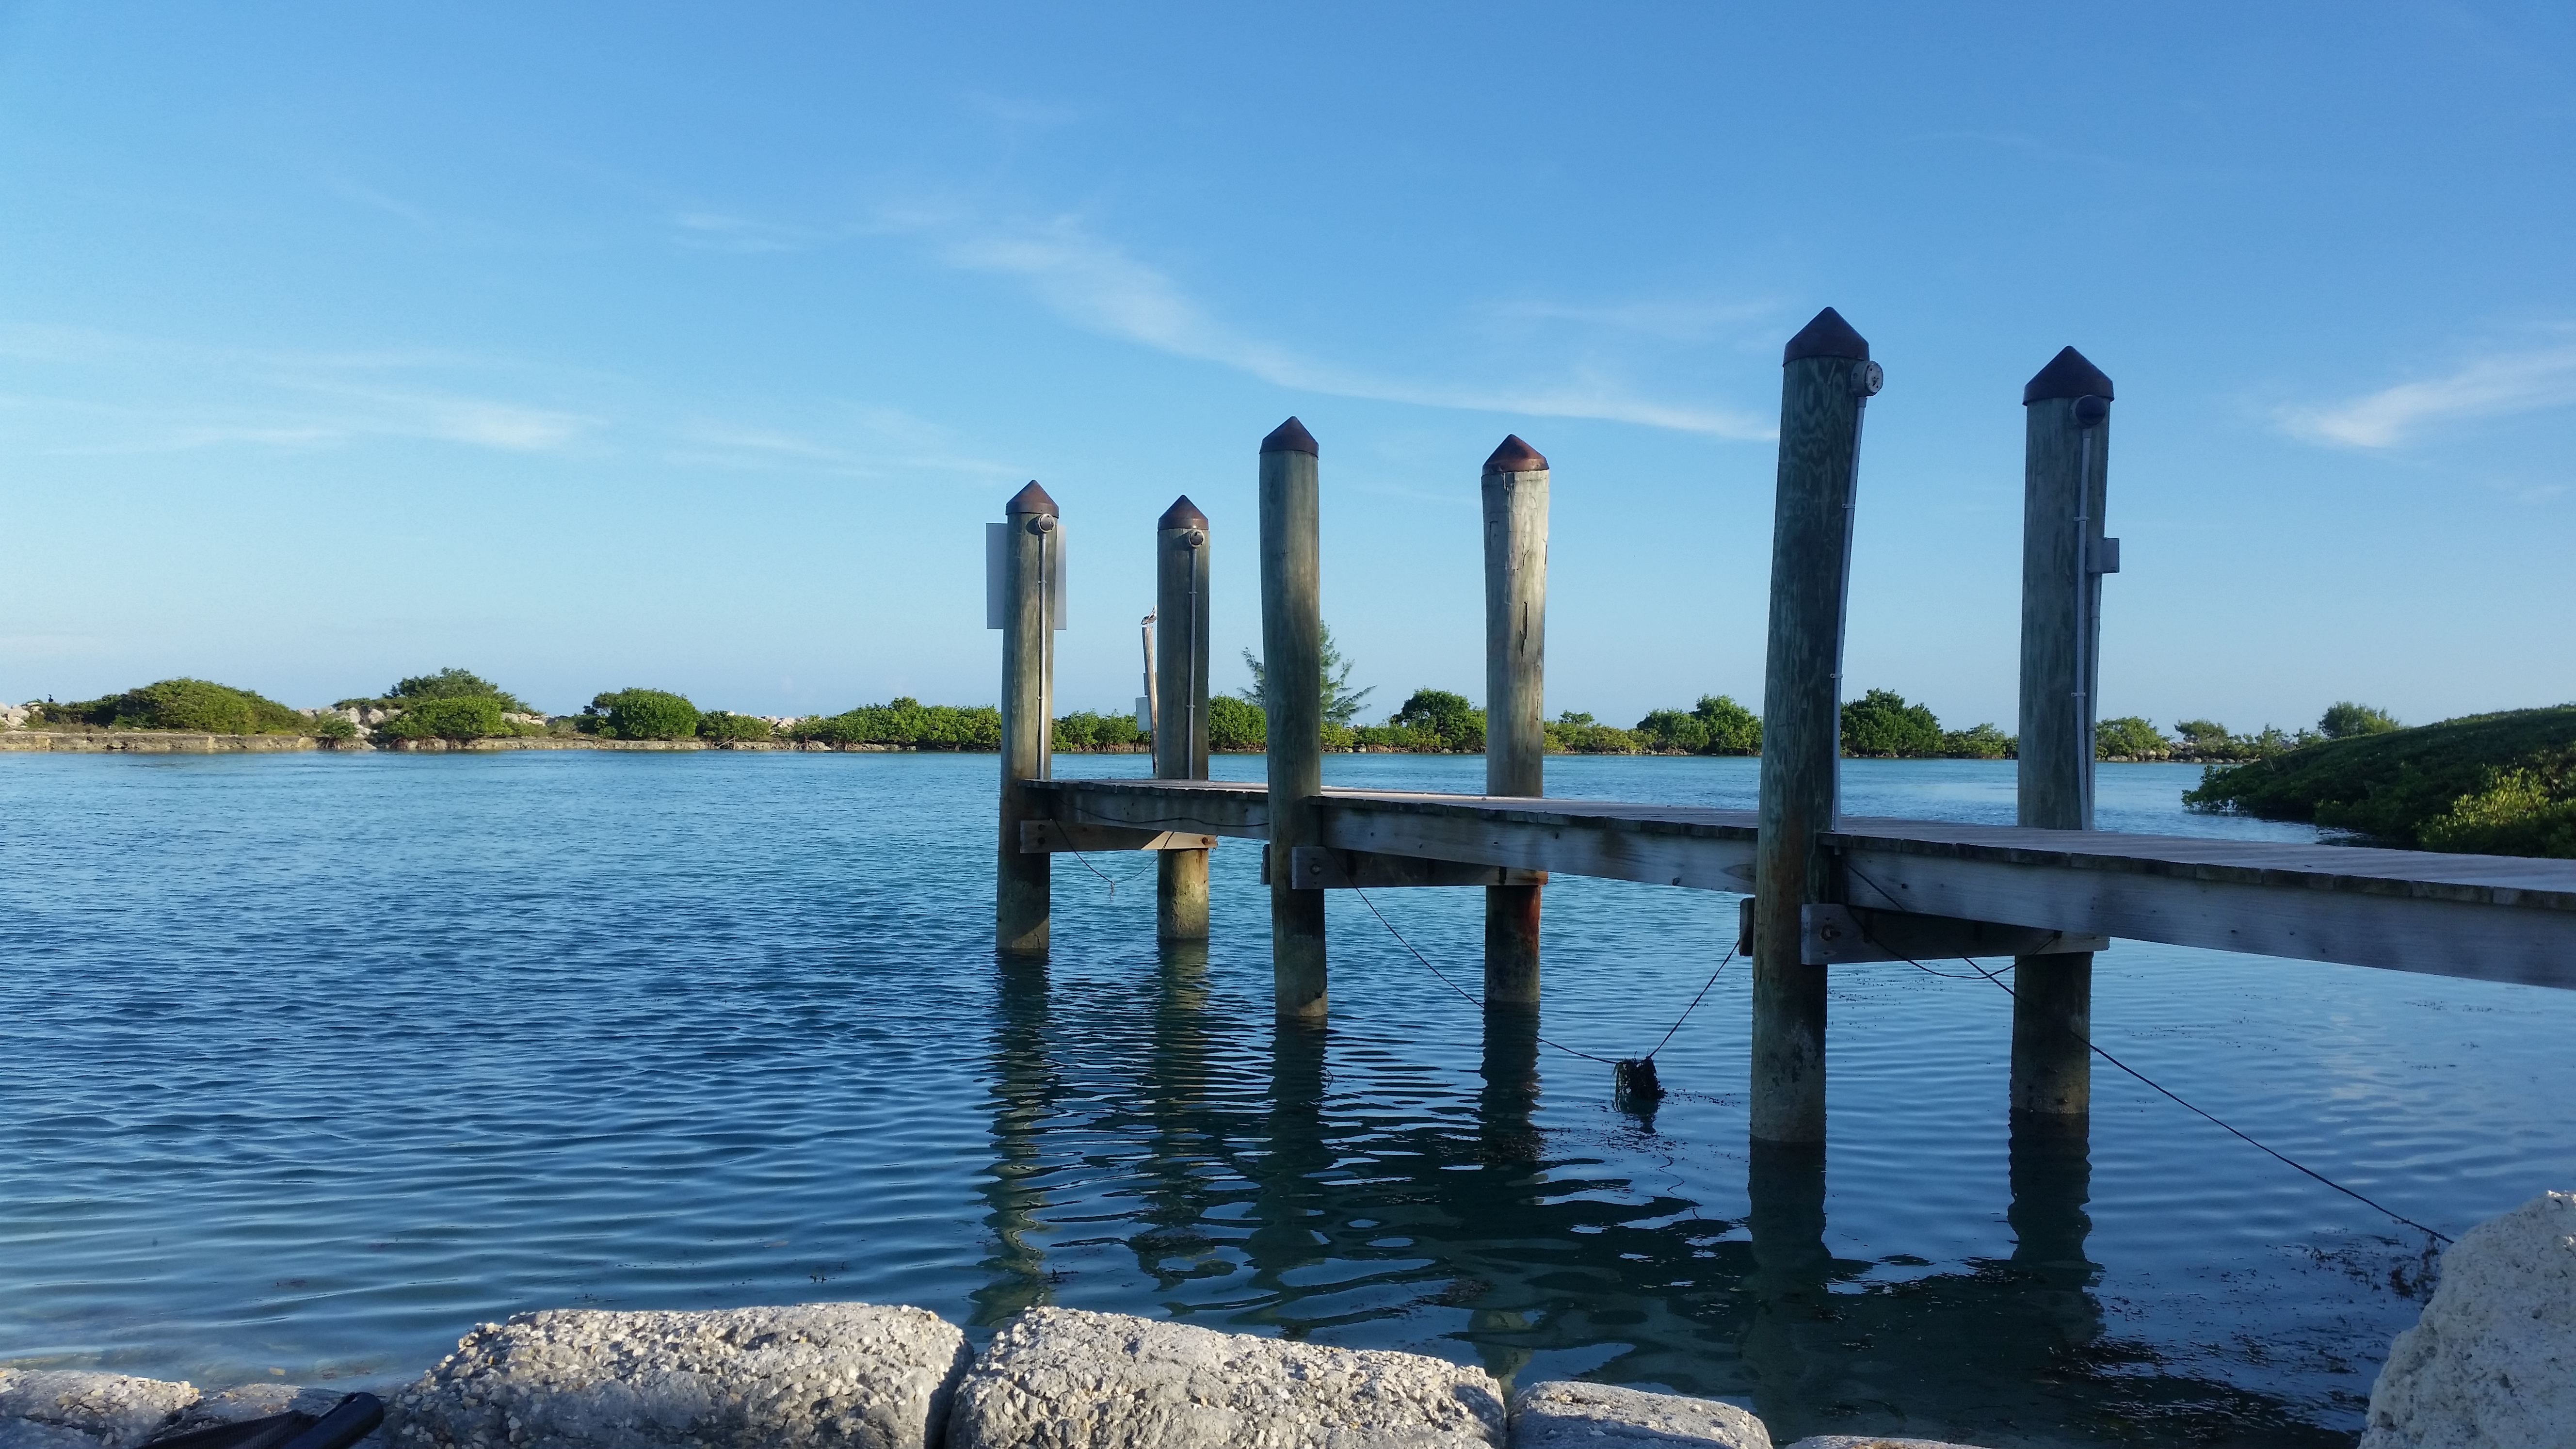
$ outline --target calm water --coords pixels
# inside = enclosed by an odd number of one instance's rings
[[[1055,1302],[1471,1360],[1519,1380],[1575,1375],[1733,1397],[1787,1433],[1899,1431],[2011,1444],[2348,1444],[2389,1336],[2414,1318],[2426,1242],[2100,1068],[2090,1147],[2011,1140],[2004,1106],[2010,1003],[1993,985],[1890,966],[1836,968],[1828,1156],[1749,1155],[1744,1110],[1747,973],[1732,966],[1659,1060],[1672,1096],[1648,1119],[1614,1109],[1607,1068],[1484,1026],[1345,892],[1332,898],[1333,1020],[1325,1033],[1274,1033],[1256,854],[1239,841],[1217,851],[1213,949],[1157,952],[1146,856],[1057,861],[1056,953],[1047,967],[997,967],[989,950],[992,756],[532,754],[448,757],[0,758],[0,1364],[95,1365],[200,1380],[392,1381],[418,1373],[475,1322],[541,1306],[692,1307],[844,1297],[925,1304],[980,1332],[1027,1305]],[[2576,1177],[2568,1041],[2576,994],[2122,943],[2098,960],[2096,1035],[2110,1050],[2295,1157],[2450,1232]],[[1574,879],[1548,890],[1546,1035],[1609,1056],[1650,1047],[1716,964],[1733,932],[1734,897]],[[2010,764],[1852,762],[1845,787],[1853,812],[2010,820]],[[1551,794],[1751,804],[1752,760],[1551,760]],[[2304,835],[2179,811],[2190,767],[2106,767],[2101,812],[2111,828]],[[1372,896],[1406,936],[1465,984],[1478,978],[1478,893],[1388,890]],[[1476,789],[1479,759],[1332,758],[1332,783]],[[1083,757],[1060,774],[1142,773],[1138,757]]]

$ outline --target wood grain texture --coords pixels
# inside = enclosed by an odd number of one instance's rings
[[[2086,572],[2087,547],[2105,533],[2109,428],[2107,417],[2087,433],[2074,418],[2075,398],[2045,398],[2025,405],[2026,457],[2016,816],[2021,827],[2090,829],[2094,760],[2092,721],[2098,712],[2100,576]],[[2015,1113],[2076,1119],[2089,1115],[2091,956],[2027,957],[2017,963],[2009,1094]]]
[[[1861,396],[1853,381],[1860,363],[1841,357],[1809,357],[1784,365],[1764,700],[1755,907],[1750,1111],[1752,1136],[1767,1142],[1812,1143],[1824,1140],[1825,971],[1802,961],[1801,907],[1834,899],[1835,879],[1822,841],[1834,822],[1838,780],[1840,663]]]
[[[1321,793],[1319,498],[1318,458],[1312,452],[1276,451],[1260,455],[1259,493],[1270,864],[1275,1008],[1282,1018],[1320,1021],[1328,1009],[1323,895],[1293,889],[1287,852],[1295,846],[1321,844],[1316,803]]]
[[[1153,723],[1154,772],[1160,778],[1200,780],[1208,775],[1208,705],[1210,692],[1209,595],[1213,527],[1193,524],[1187,527],[1157,528],[1156,689],[1160,713]],[[1203,853],[1193,862],[1166,857],[1157,863],[1157,939],[1168,941],[1204,940],[1208,933],[1208,863]]]
[[[1056,534],[1037,529],[1040,519],[1053,523],[1053,514],[1005,512],[999,830],[996,890],[997,949],[1009,955],[1045,955],[1049,942],[1051,907],[1051,864],[1047,854],[1024,854],[1020,848],[1020,824],[1044,814],[1026,784],[1050,774],[1052,633],[1049,628],[1047,588],[1057,561]]]
[[[1484,545],[1487,667],[1486,789],[1489,796],[1543,796],[1545,629],[1549,470],[1510,471],[1488,467],[1480,479]],[[1484,999],[1487,1005],[1535,1009],[1541,999],[1541,891],[1533,885],[1494,885],[1484,900]]]

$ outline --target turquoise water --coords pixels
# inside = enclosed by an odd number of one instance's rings
[[[1324,1033],[1275,1033],[1256,854],[1238,841],[1215,853],[1213,947],[1157,951],[1146,856],[1057,860],[1056,951],[1046,967],[998,966],[989,950],[993,756],[528,754],[0,759],[0,1364],[104,1366],[156,1376],[380,1383],[417,1374],[473,1323],[540,1306],[690,1307],[847,1297],[923,1304],[982,1331],[1028,1304],[1058,1303],[1448,1356],[1526,1380],[1576,1375],[1734,1397],[1785,1433],[1895,1431],[2006,1444],[2349,1444],[2388,1338],[2417,1313],[2426,1242],[2101,1068],[2090,1145],[2012,1140],[2004,1106],[2010,1004],[1993,985],[1895,966],[1836,968],[1830,1043],[1832,1140],[1823,1158],[1748,1154],[1744,1112],[1746,972],[1731,966],[1659,1060],[1672,1096],[1648,1119],[1614,1108],[1607,1068],[1485,1026],[1345,892],[1330,901],[1334,1016]],[[2576,994],[2120,943],[2097,963],[2096,1038],[2186,1097],[2398,1210],[2451,1232],[2573,1178]],[[1733,896],[1569,879],[1546,896],[1547,1037],[1607,1056],[1649,1047],[1717,964],[1733,931]],[[1849,762],[1852,812],[2009,820],[2008,762]],[[1750,805],[1752,760],[1551,760],[1551,794]],[[2304,837],[2304,830],[2182,813],[2190,767],[2104,769],[2106,827]],[[1408,938],[1465,984],[1478,977],[1478,893],[1387,890],[1371,897]],[[1356,755],[1328,761],[1328,782],[1474,790],[1481,760]],[[1142,774],[1139,757],[1065,757],[1059,774]],[[1223,758],[1219,774],[1257,779],[1259,759]]]

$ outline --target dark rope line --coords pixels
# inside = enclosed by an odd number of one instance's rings
[[[1394,939],[1421,964],[1461,999],[1482,1010],[1485,1004],[1463,990],[1405,938],[1360,887],[1353,887],[1353,892]],[[1731,946],[1728,953],[1654,1049],[1637,1060],[1650,1062],[1687,1020],[1737,953]],[[1617,1067],[1620,1061],[1565,1046],[1539,1034],[1536,1039],[1544,1044],[1569,1055]]]
[[[2187,1100],[2124,1062],[2085,1035],[2068,1028],[2090,1051],[2154,1091],[2300,1173],[2397,1221],[2446,1244],[2456,1241],[2452,1237],[2399,1212],[2295,1160]],[[1864,939],[1920,970],[1943,979],[1963,980],[1967,978],[1934,970],[1881,944],[1864,928]],[[1987,972],[1972,959],[1960,958],[1979,977],[2018,1000],[2013,987],[2000,979],[2001,972]],[[1845,867],[1885,899],[1893,901],[1895,897],[1846,861]]]

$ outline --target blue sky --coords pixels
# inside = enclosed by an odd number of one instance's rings
[[[1253,507],[1257,439],[1293,412],[1322,440],[1326,614],[1386,708],[1420,684],[1482,694],[1477,465],[1511,431],[1555,464],[1549,703],[1622,722],[1709,691],[1759,697],[1780,344],[1822,304],[1840,308],[1887,367],[1865,445],[1847,680],[1925,700],[1954,726],[2015,716],[2022,381],[2070,342],[2116,378],[2109,525],[2127,544],[2105,605],[2104,712],[2300,725],[2347,696],[2417,719],[2576,698],[2576,463],[2576,14],[2563,6],[1292,8],[1,6],[0,10],[0,695],[82,697],[187,672],[314,704],[459,663],[556,710],[633,683],[683,689],[705,706],[800,714],[897,696],[984,703],[996,695],[997,637],[981,630],[981,526],[1031,476],[1063,504],[1072,557],[1059,701],[1115,709],[1133,698],[1153,519],[1184,491],[1212,515],[1219,652],[1259,639]]]

